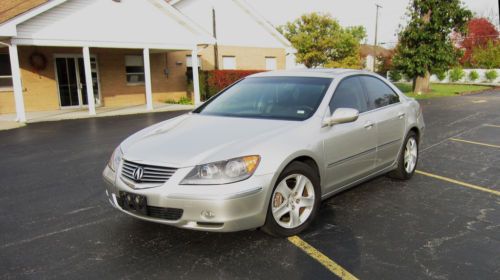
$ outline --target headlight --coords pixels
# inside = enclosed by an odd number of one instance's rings
[[[114,151],[108,163],[109,168],[113,170],[114,171],[116,171],[117,167],[118,167],[123,155],[121,148],[118,146]]]
[[[256,169],[260,161],[260,156],[252,155],[254,156],[248,156],[237,158],[195,166],[181,182],[180,185],[199,185],[204,184],[208,185],[219,184],[226,184],[244,180],[250,177]]]

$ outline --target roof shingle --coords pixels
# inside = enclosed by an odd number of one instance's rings
[[[36,7],[42,5],[50,0],[2,0],[0,7],[0,24],[5,22]]]

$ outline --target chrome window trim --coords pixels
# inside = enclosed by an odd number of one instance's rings
[[[338,82],[333,90],[333,92],[330,99],[327,103],[327,107],[326,110],[328,110],[330,116],[334,112],[330,112],[330,107],[329,105],[333,98],[338,87],[342,82],[345,78],[346,79],[353,77],[359,77],[366,76],[375,78],[379,80],[389,87],[399,98],[399,101],[394,103],[390,104],[377,108],[371,109],[366,110],[368,111],[360,112],[359,114],[360,116],[364,115],[368,113],[375,112],[379,110],[389,108],[393,106],[402,104],[402,98],[401,94],[394,90],[392,86],[388,84],[384,81],[376,76],[366,73],[362,73],[364,74],[350,74],[343,77],[338,80]],[[368,95],[367,95],[365,87],[362,81],[360,81],[361,84],[363,88],[365,97],[368,102]],[[326,99],[326,94],[325,97]]]

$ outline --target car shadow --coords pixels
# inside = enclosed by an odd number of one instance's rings
[[[165,225],[138,220],[131,217],[124,216],[119,218],[119,226],[110,227],[113,243],[113,256],[127,256],[136,260],[131,266],[136,267],[142,271],[149,266],[155,267],[167,265],[171,267],[175,267],[175,271],[185,271],[188,278],[205,277],[207,269],[217,267],[215,278],[236,278],[253,276],[257,278],[267,278],[272,277],[294,279],[304,279],[310,277],[311,273],[318,274],[319,263],[294,245],[285,238],[278,238],[270,236],[259,230],[244,231],[229,233],[220,233],[186,230]],[[348,227],[336,224],[335,207],[324,203],[316,218],[308,229],[298,236],[304,240],[331,259],[335,260],[337,255],[342,254],[344,261],[345,253],[349,256],[348,262],[340,265],[352,268],[359,268],[360,252],[358,242]],[[107,262],[107,267],[123,267],[123,260],[119,258]],[[317,279],[332,277],[327,269],[322,269]],[[304,263],[310,264],[305,269]],[[193,267],[194,262],[197,266]]]

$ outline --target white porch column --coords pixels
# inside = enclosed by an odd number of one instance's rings
[[[84,45],[83,50],[83,56],[85,75],[86,84],[87,98],[88,103],[89,115],[94,115],[96,114],[95,105],[95,101],[93,87],[93,83],[91,71],[91,65],[89,47]]]
[[[201,103],[200,95],[199,80],[199,74],[198,69],[199,71],[198,57],[197,46],[195,46],[192,51],[191,57],[192,65],[193,86],[194,96],[194,105],[197,106]]]
[[[145,81],[146,101],[146,106],[147,110],[153,110],[153,102],[152,93],[151,78],[150,65],[149,48],[144,48],[143,51],[144,67]]]
[[[26,122],[26,117],[24,103],[22,86],[18,55],[17,45],[13,43],[9,47],[9,52],[11,68],[14,94],[15,99],[16,113],[17,114],[16,121],[21,122]]]

